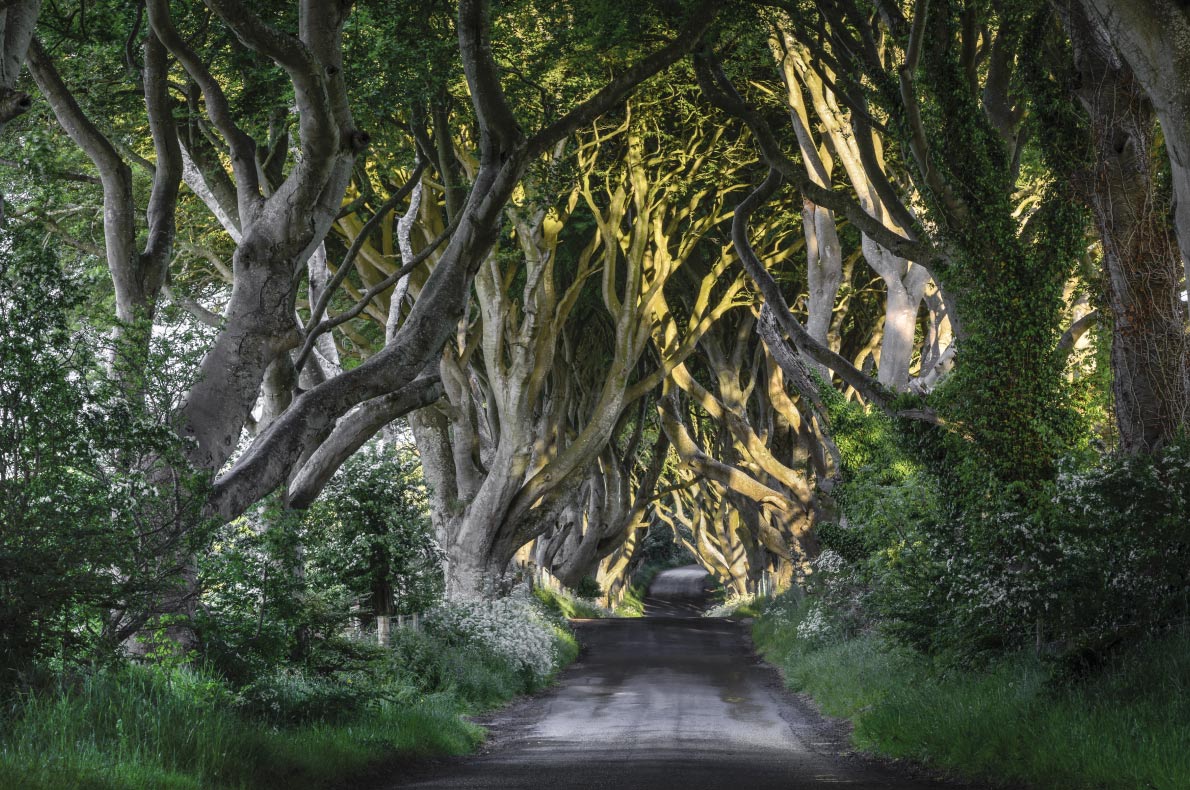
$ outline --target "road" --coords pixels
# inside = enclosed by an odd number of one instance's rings
[[[954,787],[907,776],[903,771],[846,755],[846,737],[782,688],[775,672],[753,656],[745,625],[695,616],[704,606],[705,575],[695,567],[660,574],[651,588],[645,618],[597,620],[575,624],[584,652],[550,691],[516,705],[491,720],[493,741],[486,753],[438,765],[396,787],[430,790],[568,790],[804,790],[842,786],[858,789],[913,790]]]

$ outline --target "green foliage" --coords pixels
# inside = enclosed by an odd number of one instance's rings
[[[600,585],[594,577],[588,576],[581,579],[575,589],[575,594],[582,598],[594,599],[602,597],[604,592]]]
[[[0,723],[0,786],[43,788],[74,787],[117,788],[231,788],[334,787],[371,773],[379,763],[423,755],[453,755],[468,752],[482,740],[482,730],[463,718],[537,689],[577,655],[577,643],[562,623],[533,614],[550,636],[551,672],[544,676],[526,672],[505,654],[480,640],[460,641],[459,634],[441,629],[396,631],[391,649],[342,638],[321,642],[302,665],[274,665],[238,688],[210,671],[119,666],[67,675],[11,701]]]
[[[1055,174],[1064,175],[1069,169],[1046,170],[1044,164],[1067,165],[1067,160],[1058,161],[1056,142],[1071,116],[1048,112],[1050,98],[1015,73],[1006,90],[1037,112],[1042,150],[1030,149],[1031,159],[1018,167],[1007,143],[982,105],[978,87],[964,71],[960,44],[962,25],[971,21],[959,2],[944,2],[930,9],[926,38],[938,44],[925,47],[918,77],[926,137],[932,141],[931,161],[942,187],[923,190],[928,211],[950,253],[935,269],[962,325],[962,360],[929,403],[953,424],[945,431],[906,425],[906,434],[916,437],[916,454],[944,481],[958,508],[978,508],[988,478],[1028,486],[1054,478],[1056,460],[1077,445],[1077,426],[1054,349],[1063,315],[1063,289],[1084,246],[1085,212]],[[995,20],[1002,45],[1017,46],[1037,9],[1027,5],[999,8]],[[1040,204],[1024,234],[1014,211],[1016,190],[1026,185],[1040,194]],[[906,118],[892,79],[877,94],[892,104],[893,117]]]
[[[268,505],[218,528],[208,551],[198,557],[203,593],[197,619],[205,657],[234,683],[246,683],[299,653],[299,636],[317,641],[331,638],[349,618],[350,595],[342,585],[310,588],[295,571],[301,524],[301,515]]]
[[[21,233],[0,236],[0,263],[0,665],[4,673],[20,672],[49,657],[86,662],[95,646],[113,647],[145,621],[151,595],[172,583],[174,570],[165,558],[185,546],[172,527],[176,522],[194,523],[201,482],[176,471],[184,468],[175,434],[148,405],[154,398],[149,393],[141,404],[127,401],[121,388],[109,382],[99,360],[90,353],[96,342],[72,324],[72,312],[85,296],[76,283],[62,273],[53,257]]]
[[[376,614],[412,614],[427,610],[440,599],[443,583],[439,551],[433,539],[418,460],[410,450],[376,446],[364,447],[342,466],[310,510],[302,514],[269,502],[251,514],[220,527],[208,552],[200,558],[204,590],[200,624],[207,658],[233,679],[244,683],[345,630],[354,619],[358,626],[374,628]]]
[[[482,730],[459,717],[467,709],[459,699],[447,695],[425,696],[400,705],[379,701],[364,714],[342,723],[315,722],[277,730],[235,710],[233,695],[218,680],[184,669],[164,675],[131,666],[82,676],[76,683],[31,694],[11,706],[0,732],[0,786],[30,788],[115,788],[133,790],[148,788],[237,788],[334,787],[354,776],[362,777],[376,762],[396,756],[463,754],[480,742]]]
[[[855,746],[889,756],[916,760],[969,777],[1029,783],[1034,786],[1123,790],[1145,787],[1172,790],[1190,785],[1190,734],[1184,724],[1190,714],[1185,694],[1176,693],[1190,682],[1190,635],[1180,633],[1130,647],[1107,666],[1076,683],[1056,672],[1055,667],[1024,655],[1009,655],[976,672],[952,672],[871,632],[850,638],[824,637],[812,621],[817,604],[786,597],[769,606],[754,626],[754,638],[764,656],[782,669],[790,688],[809,693],[827,714],[853,720]]]
[[[982,515],[968,513],[962,521],[924,526],[903,543],[876,557],[873,608],[890,619],[890,631],[931,652],[958,651],[967,655],[1032,646],[1036,652],[1075,665],[1098,661],[1130,640],[1153,634],[1185,620],[1190,611],[1190,563],[1185,540],[1187,494],[1190,490],[1190,466],[1184,442],[1152,458],[1111,459],[1100,468],[1066,473],[1023,508],[1010,505],[1021,497],[1011,493],[990,502]]]
[[[310,510],[304,526],[303,537],[309,552],[311,584],[342,584],[355,598],[370,597],[368,609],[372,614],[412,614],[430,608],[441,596],[443,588],[440,551],[433,538],[420,462],[415,450],[377,444],[363,447],[344,463]]]
[[[595,596],[584,596],[577,593],[558,592],[545,587],[537,587],[533,589],[533,594],[547,610],[567,619],[596,619],[609,616],[609,611],[591,602]]]
[[[853,634],[875,626],[903,643],[955,663],[985,662],[1004,652],[1027,648],[1072,669],[1100,662],[1130,640],[1160,632],[1190,617],[1190,567],[1185,524],[1190,522],[1190,451],[1183,441],[1152,457],[1109,457],[1096,466],[1083,467],[1066,460],[1054,482],[1006,484],[985,471],[966,502],[956,503],[953,490],[912,462],[899,447],[906,441],[884,417],[834,398],[830,413],[843,460],[843,480],[833,493],[845,520],[817,527],[824,551],[806,585],[834,614],[833,630]]]

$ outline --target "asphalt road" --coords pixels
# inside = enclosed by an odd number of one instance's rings
[[[743,624],[697,617],[705,604],[705,575],[695,567],[661,573],[650,590],[646,618],[586,621],[575,624],[584,652],[550,691],[521,703],[485,722],[492,727],[493,740],[485,754],[436,765],[392,787],[465,790],[529,789],[702,790],[796,790],[842,786],[888,790],[922,790],[952,786],[910,777],[900,767],[879,765],[847,754],[846,735],[782,689],[775,672],[754,657]]]

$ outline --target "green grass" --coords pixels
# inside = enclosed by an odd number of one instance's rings
[[[1053,668],[1028,656],[1009,657],[981,671],[942,671],[927,659],[872,635],[835,643],[809,643],[796,637],[797,615],[773,616],[790,608],[778,604],[761,617],[754,626],[754,637],[764,656],[782,669],[791,688],[809,693],[828,715],[849,718],[854,724],[853,740],[860,749],[927,763],[964,776],[1012,782],[1026,782],[1040,788],[1123,790],[1184,790],[1190,786],[1190,634],[1177,635],[1137,646],[1092,676],[1075,681],[1058,678]]]
[[[605,618],[609,616],[608,611],[574,595],[555,591],[544,587],[535,587],[532,594],[549,610],[563,617],[570,619],[594,619]]]
[[[126,790],[240,790],[336,787],[374,774],[381,767],[429,756],[458,755],[472,751],[484,738],[484,731],[463,717],[497,706],[550,682],[517,669],[480,648],[449,649],[430,634],[408,631],[393,653],[371,658],[371,676],[361,671],[337,676],[335,681],[276,683],[249,704],[222,681],[207,673],[185,669],[165,670],[126,665],[59,677],[56,684],[7,698],[0,709],[0,789],[64,790],[68,788]],[[560,623],[554,628],[558,668],[574,660],[579,649],[573,635]],[[331,708],[325,695],[337,684],[367,684],[363,699],[342,694],[340,708]],[[364,653],[379,654],[381,649],[372,647]]]
[[[734,610],[730,616],[733,619],[757,618],[761,612],[761,602],[758,600],[753,600],[742,604]]]
[[[324,787],[364,773],[380,761],[401,756],[463,754],[482,741],[482,730],[461,718],[469,709],[455,694],[435,694],[405,703],[382,702],[345,722],[305,724],[281,729],[233,713],[225,693],[207,694],[202,688],[208,682],[181,669],[168,675],[129,666],[118,670],[102,670],[82,677],[76,686],[25,696],[9,704],[0,749],[0,788],[221,788]]]

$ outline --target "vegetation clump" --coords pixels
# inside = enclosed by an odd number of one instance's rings
[[[825,714],[850,719],[854,726],[852,740],[862,750],[930,765],[954,775],[1006,783],[1021,782],[1040,787],[1174,790],[1190,783],[1190,737],[1185,726],[1188,714],[1185,695],[1169,693],[1190,683],[1190,638],[1183,630],[1124,646],[1095,668],[1074,673],[1029,651],[998,655],[975,667],[960,670],[909,648],[874,629],[849,631],[846,614],[817,599],[785,595],[767,606],[754,625],[754,638],[763,657],[780,668],[790,688],[810,694]]]
[[[467,753],[482,740],[483,731],[465,718],[541,688],[555,672],[577,656],[577,644],[564,623],[522,598],[468,607],[457,605],[429,616],[426,628],[396,630],[390,647],[344,637],[315,644],[304,661],[261,669],[248,683],[234,684],[213,667],[116,665],[62,672],[6,698],[4,723],[0,727],[0,785],[27,788],[233,788],[332,787],[369,774],[383,764],[396,765],[423,757]]]

